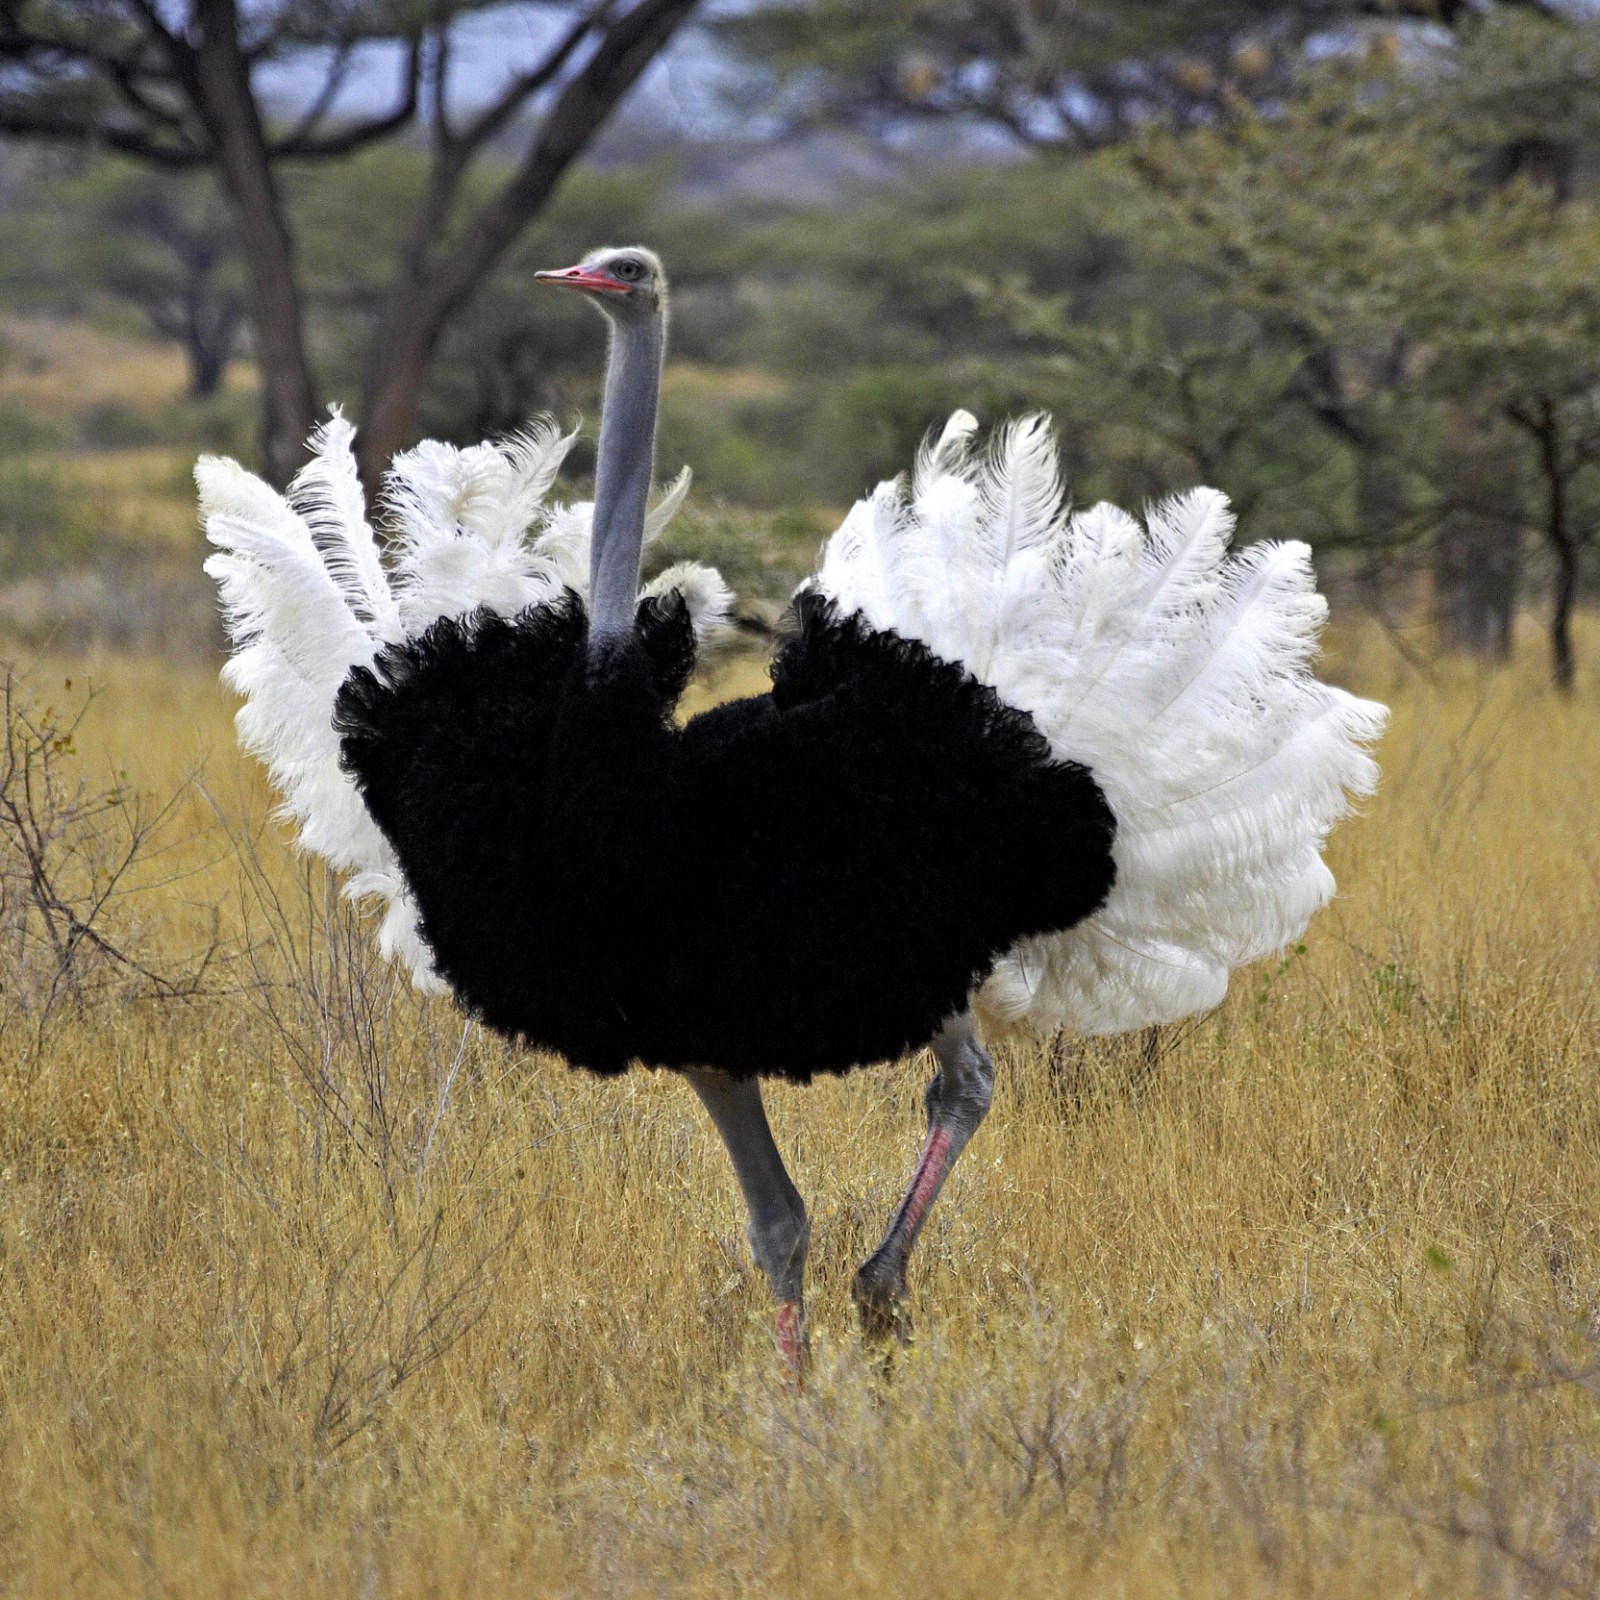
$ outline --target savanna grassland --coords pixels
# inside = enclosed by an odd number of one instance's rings
[[[36,718],[99,691],[56,763],[62,784],[115,789],[98,869],[142,804],[150,838],[97,924],[117,951],[80,954],[77,992],[54,981],[47,947],[8,945],[0,1052],[0,1593],[31,1596],[364,1594],[1413,1595],[1592,1594],[1600,1581],[1600,1101],[1595,1080],[1600,999],[1600,733],[1592,672],[1570,705],[1548,694],[1535,638],[1506,673],[1407,668],[1375,632],[1338,634],[1329,674],[1394,702],[1382,793],[1331,844],[1342,893],[1295,953],[1239,975],[1221,1011],[1157,1039],[1005,1045],[995,1107],[930,1222],[912,1272],[918,1342],[886,1368],[854,1331],[847,1280],[884,1221],[915,1153],[926,1060],[771,1094],[773,1122],[813,1211],[814,1374],[803,1396],[783,1388],[726,1158],[686,1088],[663,1073],[608,1084],[500,1046],[440,1001],[422,1002],[367,954],[366,931],[287,847],[258,773],[238,755],[210,665],[36,653],[23,666]],[[736,658],[713,673],[706,695],[753,683],[758,665]],[[93,881],[94,861],[63,864],[64,883]]]
[[[815,1370],[803,1396],[783,1388],[727,1160],[687,1089],[661,1073],[607,1084],[504,1048],[439,1001],[422,1002],[369,954],[369,931],[289,849],[258,770],[237,754],[209,634],[162,637],[120,654],[30,628],[0,653],[17,664],[8,748],[0,854],[0,1595],[567,1595],[1261,1596],[1591,1594],[1600,1586],[1600,953],[1600,686],[1591,667],[1570,704],[1551,695],[1534,623],[1508,671],[1409,665],[1375,629],[1335,628],[1328,675],[1395,704],[1381,792],[1331,843],[1342,894],[1294,953],[1241,974],[1219,1013],[1150,1040],[1005,1044],[995,1109],[952,1179],[912,1265],[918,1342],[886,1367],[856,1335],[847,1281],[887,1218],[919,1143],[925,1060],[770,1095],[778,1135],[812,1207]],[[108,402],[130,412],[177,382],[101,339],[85,359],[15,359],[0,387],[59,431],[10,463],[16,497],[49,471],[97,529],[106,506],[132,517],[110,585],[152,572],[174,587],[173,619],[206,611],[182,446],[95,446],[76,420]],[[731,657],[694,692],[702,700],[759,685],[758,660]],[[773,549],[747,530],[742,588]],[[1581,661],[1600,652],[1592,619],[1579,635]]]

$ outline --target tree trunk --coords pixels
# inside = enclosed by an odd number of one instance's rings
[[[191,278],[177,304],[158,296],[149,300],[144,307],[155,333],[178,344],[185,355],[188,377],[187,397],[198,400],[210,398],[219,390],[227,365],[232,356],[238,332],[238,318],[224,306],[212,305],[204,280]]]
[[[246,267],[254,350],[262,381],[261,455],[264,474],[282,488],[304,458],[304,441],[317,422],[314,385],[305,345],[291,234],[273,175],[247,65],[239,45],[237,0],[195,0],[195,17],[201,27],[194,54],[197,99],[214,140],[223,184],[238,218]]]
[[[583,70],[564,86],[517,171],[473,218],[444,256],[428,263],[425,240],[402,264],[388,292],[372,339],[363,395],[358,453],[361,473],[370,490],[390,457],[416,441],[424,375],[449,319],[481,285],[534,216],[545,206],[572,163],[583,153],[613,109],[694,10],[699,0],[643,0],[611,27]]]
[[[376,488],[391,457],[416,442],[421,398],[427,367],[443,329],[445,316],[423,308],[415,299],[405,309],[380,324],[382,336],[374,340],[356,445],[359,469],[370,495]]]
[[[1522,561],[1520,529],[1460,510],[1448,514],[1439,527],[1435,542],[1434,581],[1435,618],[1444,647],[1489,659],[1504,660],[1511,655],[1513,628]]]
[[[1556,548],[1557,574],[1550,625],[1553,680],[1558,691],[1564,695],[1572,695],[1575,687],[1575,664],[1570,625],[1578,589],[1578,567],[1576,547],[1570,539]]]
[[[209,399],[219,391],[237,344],[241,318],[239,306],[226,291],[218,291],[209,283],[209,269],[202,268],[192,273],[184,293],[180,325],[174,330],[181,341],[187,358],[189,377],[189,398],[197,400]]]
[[[225,349],[197,338],[188,344],[190,378],[189,385],[189,397],[196,400],[204,400],[214,397],[220,390],[229,355]]]
[[[1511,655],[1514,619],[1522,579],[1523,551],[1521,513],[1512,479],[1503,470],[1504,452],[1486,448],[1481,428],[1458,418],[1444,464],[1453,505],[1437,528],[1434,551],[1434,599],[1436,623],[1443,646],[1492,660],[1504,660]]]
[[[1556,560],[1556,575],[1550,623],[1553,682],[1559,693],[1570,696],[1575,686],[1575,668],[1570,623],[1578,588],[1577,544],[1572,531],[1567,493],[1568,470],[1560,452],[1559,422],[1554,404],[1547,399],[1541,403],[1538,414],[1539,459],[1546,486],[1546,536]]]
[[[1376,615],[1388,615],[1385,603],[1396,586],[1395,579],[1399,561],[1396,536],[1408,512],[1406,483],[1391,453],[1383,446],[1381,433],[1376,433],[1367,444],[1358,447],[1356,461],[1356,501],[1357,533],[1361,555],[1356,582],[1364,606]]]

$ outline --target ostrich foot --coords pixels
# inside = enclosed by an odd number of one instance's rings
[[[735,1079],[712,1069],[691,1069],[683,1073],[711,1117],[727,1149],[749,1210],[748,1236],[754,1260],[767,1279],[775,1304],[774,1336],[784,1372],[793,1391],[801,1390],[809,1355],[803,1300],[804,1271],[809,1241],[809,1228],[804,1204],[786,1170],[767,1121],[757,1079]]]
[[[859,1313],[863,1334],[870,1342],[887,1345],[891,1340],[902,1347],[910,1344],[912,1335],[912,1324],[903,1261],[898,1267],[879,1252],[869,1259],[857,1273],[852,1283],[852,1294]]]
[[[940,1070],[925,1094],[929,1130],[908,1187],[880,1244],[856,1274],[852,1290],[866,1336],[891,1349],[890,1340],[903,1347],[911,1342],[911,1323],[907,1295],[907,1262],[919,1233],[956,1160],[990,1107],[994,1073],[992,1060],[978,1043],[970,1014],[966,1013],[949,1021],[932,1042]]]

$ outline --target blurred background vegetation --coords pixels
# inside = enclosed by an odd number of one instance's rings
[[[1557,687],[1581,683],[1569,617],[1590,591],[1600,497],[1600,16],[1591,4],[1193,0],[1154,8],[1120,0],[776,0],[421,6],[410,0],[5,1],[0,28],[0,628],[214,647],[187,472],[199,449],[237,453],[282,481],[321,406],[343,399],[374,442],[365,470],[424,432],[461,442],[515,429],[538,409],[595,417],[601,331],[584,309],[538,293],[531,274],[602,243],[649,242],[667,257],[676,292],[660,464],[692,463],[697,489],[672,546],[717,561],[758,610],[782,595],[851,498],[908,465],[920,435],[958,403],[991,420],[1032,407],[1056,414],[1076,499],[1135,503],[1206,479],[1234,497],[1245,537],[1304,537],[1345,603],[1367,607],[1420,664],[1445,649],[1508,655],[1520,610],[1536,610]]]

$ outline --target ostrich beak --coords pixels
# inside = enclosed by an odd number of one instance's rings
[[[608,276],[588,270],[580,265],[564,269],[535,272],[536,281],[583,290],[613,293],[627,293],[627,286]]]

